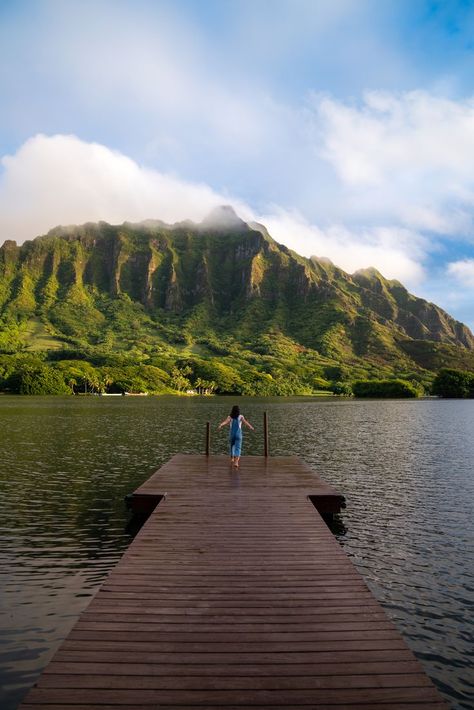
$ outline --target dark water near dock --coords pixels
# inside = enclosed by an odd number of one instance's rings
[[[270,419],[270,454],[297,454],[346,495],[348,506],[342,519],[347,531],[339,539],[453,708],[474,709],[474,682],[472,663],[474,640],[473,500],[474,496],[474,401],[357,401],[308,399],[242,399],[238,401],[246,416],[259,430],[254,434],[245,431],[244,454],[263,453],[262,412],[267,409]],[[203,451],[206,419],[217,425],[234,401],[221,398],[0,398],[0,583],[1,587],[0,708],[13,710],[70,629],[79,614],[130,541],[123,499],[175,452],[199,453]],[[225,451],[226,433],[213,433],[212,453]]]

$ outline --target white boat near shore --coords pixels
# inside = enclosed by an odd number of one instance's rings
[[[132,392],[115,393],[102,392],[98,393],[92,393],[98,396],[107,397],[112,397],[133,396],[148,396],[149,394],[148,392],[130,393]]]

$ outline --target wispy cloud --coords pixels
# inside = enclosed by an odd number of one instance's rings
[[[385,92],[369,92],[360,105],[351,105],[326,97],[315,97],[313,101],[315,112],[315,149],[335,170],[347,200],[345,211],[347,218],[394,222],[410,228],[471,240],[474,235],[472,216],[474,200],[474,176],[472,169],[474,158],[474,98],[456,101],[434,96],[424,91],[397,94]]]
[[[57,135],[51,137],[37,135],[26,142],[16,154],[2,158],[3,174],[0,178],[0,234],[3,240],[9,238],[22,242],[47,231],[55,225],[81,223],[86,221],[105,220],[114,223],[152,218],[173,222],[188,217],[199,221],[214,207],[225,202],[227,198],[203,184],[187,182],[166,174],[139,166],[136,162],[116,151],[95,143],[87,143],[74,136]],[[245,209],[235,200],[237,208]]]
[[[457,282],[463,286],[474,289],[474,259],[465,259],[448,264],[448,275],[454,278]]]
[[[351,273],[359,269],[374,266],[388,278],[395,278],[411,286],[419,285],[425,275],[422,260],[425,255],[425,241],[421,235],[403,228],[395,227],[352,228],[339,224],[332,225],[325,228],[310,223],[298,213],[288,211],[275,207],[273,211],[264,215],[260,219],[264,222],[275,239],[289,246],[299,253],[308,256],[328,257],[338,266]]]

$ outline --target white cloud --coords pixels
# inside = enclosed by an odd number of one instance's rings
[[[437,184],[450,191],[455,190],[457,181],[471,180],[470,162],[474,155],[474,100],[458,102],[433,96],[422,90],[398,95],[387,92],[366,92],[364,106],[352,107],[327,98],[320,99],[318,109],[325,128],[326,157],[331,161],[344,181],[356,185],[377,185],[380,180],[386,180],[388,175],[398,177],[403,170],[409,177],[435,174]]]
[[[347,200],[346,215],[365,217],[370,220],[381,218],[415,229],[421,229],[445,235],[454,235],[472,238],[474,233],[471,211],[474,204],[474,174],[471,169],[474,159],[474,99],[455,101],[434,96],[424,91],[415,91],[399,94],[384,92],[368,92],[362,105],[348,105],[327,97],[313,96],[315,147],[318,155],[330,163],[339,178]]]
[[[302,255],[328,257],[338,266],[350,273],[362,268],[374,266],[387,278],[395,278],[409,285],[418,284],[424,278],[424,270],[420,262],[424,256],[425,242],[419,234],[399,227],[379,227],[371,229],[350,229],[345,226],[336,224],[324,229],[311,224],[300,215],[275,208],[273,212],[265,215],[260,218],[276,241],[282,242]]]
[[[449,275],[453,277],[463,285],[469,288],[474,288],[474,259],[466,259],[449,263],[447,271]]]
[[[227,196],[218,193],[205,185],[186,182],[175,177],[142,167],[129,158],[102,145],[84,142],[73,136],[56,135],[51,137],[37,135],[26,142],[16,154],[2,158],[3,173],[0,177],[0,239],[15,239],[20,242],[46,232],[57,224],[70,224],[101,220],[116,223],[154,218],[173,223],[184,218],[200,220],[214,207],[228,201]],[[234,203],[241,213],[247,216],[249,211],[235,199]]]

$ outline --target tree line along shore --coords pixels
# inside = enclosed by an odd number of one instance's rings
[[[363,379],[351,379],[350,367],[332,366],[322,375],[279,371],[272,373],[249,367],[240,369],[221,361],[187,357],[170,361],[135,363],[126,358],[97,358],[95,362],[70,356],[61,358],[60,353],[48,354],[21,353],[13,355],[0,355],[0,392],[6,394],[33,395],[128,394],[222,395],[269,396],[322,395],[382,398],[413,398],[432,395],[441,397],[474,398],[474,372],[444,367],[428,382],[416,377],[409,379],[398,377]]]

